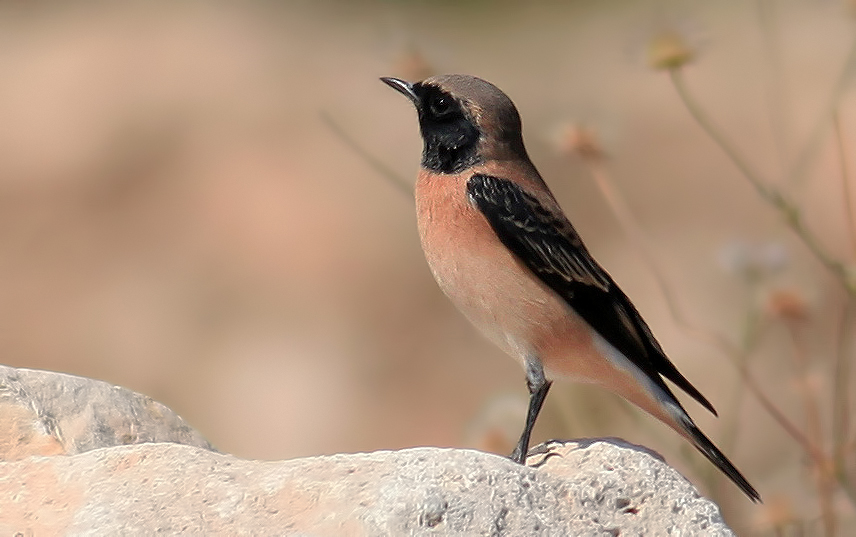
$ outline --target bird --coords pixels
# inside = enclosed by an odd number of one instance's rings
[[[733,464],[696,425],[664,380],[666,378],[716,416],[715,408],[673,365],[642,316],[609,274],[594,259],[530,159],[523,143],[521,118],[512,100],[496,86],[476,76],[454,74],[434,76],[415,83],[384,76],[380,80],[408,98],[416,108],[423,148],[415,192],[418,232],[428,265],[440,288],[473,325],[523,367],[530,396],[524,428],[510,459],[525,465],[532,430],[554,378],[598,385],[621,396],[669,426],[686,439],[754,502],[761,502],[761,496]]]

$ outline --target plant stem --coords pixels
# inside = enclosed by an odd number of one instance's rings
[[[847,494],[852,504],[856,507],[856,487],[847,474],[846,467],[847,447],[850,441],[850,390],[849,392],[851,362],[848,356],[848,330],[854,309],[854,302],[849,300],[845,303],[841,316],[839,325],[832,400],[832,438],[834,469],[837,480]]]
[[[777,0],[756,0],[758,20],[763,44],[763,50],[765,58],[764,64],[767,69],[767,74],[764,78],[768,107],[768,119],[780,166],[782,171],[789,169],[788,146],[787,136],[790,131],[787,111],[788,94],[785,82],[784,72],[777,21]]]
[[[669,70],[671,79],[676,90],[687,109],[701,127],[727,155],[755,189],[760,196],[782,214],[785,222],[803,242],[819,261],[839,279],[850,296],[856,297],[856,278],[845,265],[828,254],[820,245],[817,239],[806,227],[801,217],[799,209],[796,205],[785,197],[783,193],[774,187],[768,186],[758,173],[731,142],[713,123],[691,94],[686,86],[681,69]]]
[[[785,416],[764,392],[749,370],[746,359],[747,353],[734,345],[723,335],[692,323],[681,310],[669,285],[647,245],[647,241],[638,222],[618,189],[612,181],[601,158],[584,159],[597,184],[623,229],[654,276],[676,325],[689,335],[721,350],[728,358],[749,390],[767,412],[803,449],[813,460],[819,461],[824,458],[821,452],[798,427]]]
[[[814,388],[810,378],[810,366],[804,342],[799,332],[799,327],[796,322],[791,321],[786,323],[794,348],[794,365],[800,384],[800,391],[802,396],[807,430],[809,435],[816,443],[818,450],[823,454],[821,419],[821,415]],[[832,461],[823,455],[819,460],[815,460],[815,477],[821,513],[821,517],[825,534],[829,537],[835,536],[837,523],[833,500],[833,483],[831,479],[835,472]]]
[[[826,104],[813,128],[805,146],[797,158],[791,172],[788,176],[786,184],[793,184],[804,176],[812,158],[817,152],[823,139],[823,135],[830,120],[838,109],[841,98],[847,89],[848,84],[856,69],[856,38],[853,39],[841,70]]]
[[[853,202],[849,179],[847,154],[845,148],[843,132],[838,112],[836,111],[833,116],[833,124],[837,146],[842,178],[843,197],[847,219],[847,227],[854,253],[856,253],[856,212],[854,212]]]
[[[358,142],[351,137],[325,112],[321,112],[321,119],[336,136],[366,162],[371,167],[401,191],[411,197],[414,195],[413,189],[413,185],[386,165],[383,162],[361,146]]]

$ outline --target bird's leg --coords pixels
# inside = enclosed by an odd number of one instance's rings
[[[552,382],[546,379],[540,360],[536,357],[531,357],[526,359],[526,366],[527,384],[530,394],[528,410],[525,427],[516,447],[510,457],[514,461],[520,464],[525,464],[526,457],[528,452],[531,433],[544,401],[551,386]]]

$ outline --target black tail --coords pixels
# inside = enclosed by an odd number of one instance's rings
[[[693,422],[688,419],[681,420],[695,447],[712,463],[726,475],[754,502],[761,502],[761,498],[759,494],[755,489],[739,471],[719,449],[697,428]]]

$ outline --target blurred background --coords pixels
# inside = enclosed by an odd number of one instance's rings
[[[471,447],[509,453],[523,425],[527,394],[522,370],[477,334],[437,289],[419,248],[411,195],[399,182],[415,180],[421,149],[415,114],[408,102],[377,80],[380,75],[417,80],[431,74],[457,72],[482,76],[505,90],[520,108],[529,153],[592,251],[634,301],[677,366],[718,408],[718,420],[685,397],[688,410],[759,490],[767,503],[754,507],[673,432],[598,388],[558,383],[548,399],[534,439],[618,436],[656,450],[721,504],[731,526],[747,535],[845,534],[854,522],[854,445],[850,428],[854,314],[842,273],[830,270],[788,226],[780,210],[764,199],[688,110],[679,90],[685,90],[763,180],[793,201],[816,246],[835,262],[854,262],[853,220],[846,203],[856,185],[856,91],[852,82],[856,12],[846,0],[723,2],[252,1],[244,2],[0,2],[0,346],[4,364],[94,377],[147,394],[174,409],[223,451],[247,458],[276,459],[425,445]],[[748,366],[750,380],[734,364]]]

